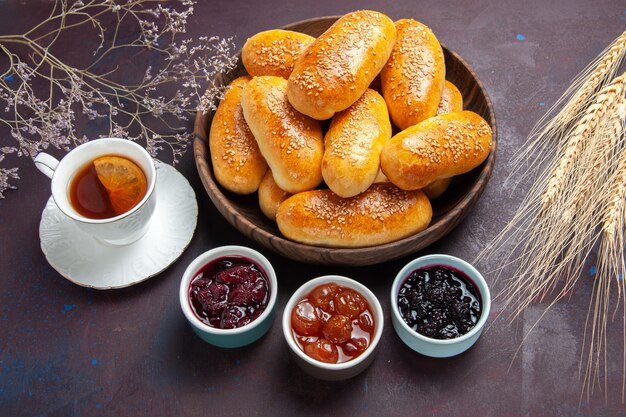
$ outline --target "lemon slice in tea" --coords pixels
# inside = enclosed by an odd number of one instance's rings
[[[112,206],[117,215],[123,214],[133,208],[145,195],[147,188],[147,183],[146,178],[142,170],[133,162],[125,158],[116,156],[105,156],[97,158],[93,162],[98,178],[107,191]]]

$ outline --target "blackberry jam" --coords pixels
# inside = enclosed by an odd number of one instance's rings
[[[261,315],[266,308],[270,297],[270,291],[269,280],[261,267],[245,257],[231,256],[217,259],[205,265],[193,279],[189,289],[189,298],[192,309],[197,317],[208,326],[224,329],[238,328],[250,323]]]
[[[418,269],[412,272],[403,283],[398,294],[398,308],[403,319],[411,328],[424,336],[436,339],[452,339],[468,333],[477,323],[481,314],[481,303],[480,296],[471,280],[462,272],[450,267],[438,265]]]

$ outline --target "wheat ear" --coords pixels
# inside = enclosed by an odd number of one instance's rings
[[[557,194],[562,193],[565,188],[566,180],[581,152],[585,151],[585,146],[590,146],[594,144],[589,139],[597,129],[599,123],[616,108],[624,92],[624,75],[622,75],[602,89],[598,94],[596,99],[587,109],[581,119],[578,120],[568,140],[563,154],[550,174],[549,180],[542,198],[542,211],[554,202]]]
[[[571,133],[572,137],[568,142],[575,145],[576,149],[571,148],[554,164],[549,177],[534,184],[518,212],[502,234],[500,244],[517,241],[506,256],[504,264],[518,264],[516,269],[497,298],[503,298],[505,305],[513,307],[515,317],[534,301],[544,299],[546,295],[552,293],[559,282],[559,277],[564,276],[565,280],[557,299],[570,291],[580,275],[585,258],[599,238],[592,221],[572,221],[574,216],[564,220],[564,209],[573,206],[577,206],[578,218],[593,219],[594,204],[586,204],[584,211],[578,204],[584,193],[587,202],[599,201],[606,195],[605,182],[600,174],[588,175],[596,164],[596,170],[606,171],[606,164],[601,162],[610,159],[611,139],[597,126],[606,124],[623,96],[625,77],[619,77],[601,91]],[[601,147],[598,142],[609,141]]]
[[[520,181],[530,175],[537,175],[543,163],[551,159],[560,147],[564,146],[563,140],[572,126],[581,116],[582,112],[593,99],[594,94],[612,80],[623,62],[626,52],[626,31],[625,31],[603,50],[594,61],[589,64],[573,79],[568,88],[561,96],[538,121],[528,135],[527,143],[513,159],[512,164],[513,168],[506,181],[507,182],[516,178]]]
[[[575,145],[576,149],[571,149],[558,160],[547,182],[541,182],[533,191],[535,204],[539,206],[535,212],[528,216],[518,230],[522,230],[521,237],[520,255],[516,258],[517,268],[513,277],[506,284],[502,292],[506,304],[514,307],[514,316],[518,316],[533,301],[544,299],[547,294],[551,294],[559,283],[559,278],[563,276],[562,288],[556,296],[557,300],[572,290],[580,275],[586,258],[599,238],[594,219],[597,214],[597,203],[608,196],[607,183],[601,174],[588,175],[596,164],[601,172],[610,172],[612,134],[606,134],[606,125],[610,126],[623,100],[625,76],[620,76],[600,91],[596,99],[572,131],[572,138],[568,142]],[[577,207],[576,220],[573,215],[564,219],[564,210],[572,205]],[[608,141],[608,145],[600,146],[601,141]],[[583,201],[581,194],[587,196]]]
[[[611,180],[611,175],[614,169],[615,159],[619,152],[621,133],[626,107],[626,98],[624,94],[626,87],[626,73],[615,79],[611,85],[616,91],[616,102],[605,111],[604,120],[599,120],[598,127],[593,133],[589,140],[588,152],[580,158],[583,165],[582,177],[576,181],[579,185],[571,194],[570,200],[563,212],[563,221],[569,222],[586,207],[596,208],[585,203],[592,195],[594,190],[599,190],[603,194],[606,190],[606,182]],[[602,200],[602,195],[596,197]]]
[[[626,31],[625,31],[602,51],[596,59],[580,72],[563,94],[535,125],[529,134],[525,145],[512,161],[510,173],[504,183],[516,179],[513,183],[520,183],[527,177],[533,176],[540,179],[532,187],[514,217],[492,241],[487,244],[477,257],[475,261],[486,258],[506,247],[515,240],[516,230],[518,226],[534,215],[538,198],[543,191],[541,180],[545,174],[545,166],[565,145],[567,134],[571,130],[571,126],[581,115],[581,111],[591,102],[593,94],[611,80],[623,62],[626,51]],[[515,262],[508,257],[508,262]],[[501,272],[503,267],[496,269]]]
[[[598,262],[596,278],[594,282],[593,292],[585,326],[585,337],[589,338],[588,354],[583,382],[587,397],[593,392],[594,383],[600,379],[602,359],[604,359],[604,388],[606,394],[606,357],[607,353],[606,330],[609,313],[608,308],[610,300],[611,288],[615,285],[617,292],[617,303],[613,314],[613,318],[621,305],[622,311],[622,344],[623,348],[622,363],[622,403],[626,389],[626,326],[626,310],[624,304],[624,278],[626,271],[624,264],[624,224],[626,193],[626,151],[622,145],[621,150],[610,186],[606,206],[602,215],[602,239],[598,252]],[[609,127],[613,135],[624,140],[626,112],[626,99],[623,95],[618,112],[619,116]]]
[[[610,190],[607,207],[602,220],[602,224],[603,234],[605,238],[610,240],[618,231],[620,222],[623,218],[624,199],[626,198],[626,151],[623,150],[620,154],[616,170],[616,174]],[[614,135],[618,137],[623,136],[624,132],[624,121],[626,118],[626,98],[622,97],[619,110],[621,120],[615,120],[611,127]]]
[[[498,255],[495,281],[499,279],[503,271],[513,268],[501,291],[495,297],[503,306],[503,311],[512,309],[512,320],[521,315],[532,302],[552,296],[537,322],[549,311],[554,304],[570,293],[582,275],[585,263],[595,247],[599,247],[597,269],[585,327],[580,367],[582,381],[581,402],[585,391],[588,397],[595,387],[607,387],[607,323],[611,316],[610,301],[617,295],[618,303],[612,314],[615,318],[620,305],[624,313],[622,319],[624,349],[623,354],[623,372],[622,403],[626,389],[626,303],[623,279],[626,275],[624,255],[626,212],[626,140],[624,133],[626,74],[615,76],[623,61],[626,50],[626,31],[581,73],[558,101],[533,128],[523,149],[513,160],[513,167],[505,183],[517,175],[520,181],[535,174],[531,187],[511,220],[477,257],[476,263]]]
[[[626,152],[624,145],[626,110],[626,97],[622,94],[617,110],[604,126],[603,135],[611,138],[615,142],[609,160],[610,166],[605,170],[611,174],[604,181],[608,185],[604,206],[600,208],[601,240],[598,250],[597,268],[586,321],[581,358],[581,372],[584,372],[581,401],[585,392],[588,400],[596,385],[604,388],[606,401],[607,385],[606,359],[607,355],[607,324],[609,317],[609,308],[612,287],[616,287],[616,295],[617,303],[613,313],[614,317],[621,306],[623,312],[622,321],[622,343],[624,348],[622,358],[622,401],[623,403],[626,384],[626,316],[624,309],[624,294],[623,281],[618,278],[625,273],[623,253],[624,241],[624,216],[626,212],[624,205],[626,197]],[[604,384],[600,383],[602,375]]]

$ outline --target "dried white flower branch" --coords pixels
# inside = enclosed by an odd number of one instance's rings
[[[8,61],[8,67],[0,66],[0,137],[9,135],[13,140],[10,146],[4,139],[0,154],[0,164],[6,163],[5,154],[33,157],[49,146],[66,151],[88,139],[80,130],[81,122],[100,119],[106,123],[99,137],[115,136],[143,142],[152,156],[164,150],[170,151],[175,164],[186,150],[191,138],[187,121],[197,111],[212,110],[223,92],[212,81],[218,73],[228,71],[236,65],[233,40],[216,37],[176,40],[178,36],[186,31],[187,22],[193,12],[194,1],[180,0],[173,5],[157,0],[114,1],[110,0],[73,1],[56,0],[48,18],[21,35],[0,35],[0,63]],[[60,39],[78,29],[94,31],[97,38],[89,65],[80,68],[62,60],[57,53],[64,46]],[[137,80],[123,80],[119,73],[120,68],[128,63],[117,60],[119,56],[137,56],[140,52],[145,64]],[[0,167],[0,198],[4,198],[4,191],[16,186],[8,182],[19,178],[17,168]],[[133,59],[132,66],[142,65],[140,59]],[[117,62],[112,69],[111,62]]]

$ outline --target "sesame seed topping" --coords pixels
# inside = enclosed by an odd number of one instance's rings
[[[352,106],[336,115],[326,136],[326,153],[333,158],[346,161],[353,166],[358,166],[372,154],[375,140],[383,129],[376,115],[377,93],[371,90],[367,90]]]
[[[393,101],[402,99],[405,107],[411,108],[411,114],[416,116],[424,112],[425,97],[429,95],[433,88],[439,88],[438,78],[441,74],[437,71],[443,64],[443,53],[440,47],[433,46],[439,44],[433,32],[426,26],[412,19],[405,19],[396,23],[397,33],[397,39],[387,64],[386,72],[392,71],[403,76],[396,78],[395,76],[390,78],[388,84],[393,85],[391,94]]]
[[[426,167],[442,163],[449,157],[454,165],[471,158],[483,154],[485,150],[481,141],[486,135],[490,135],[491,130],[487,122],[482,119],[477,123],[465,118],[439,116],[433,118],[426,122],[433,124],[419,133],[411,140],[404,141],[403,143],[407,150],[423,161]],[[427,133],[433,129],[437,130],[439,134]]]
[[[252,63],[257,67],[253,69],[254,75],[273,75],[287,78],[293,69],[296,60],[315,39],[307,35],[280,30],[274,30],[257,34],[249,44],[253,53],[257,57]]]
[[[327,31],[317,38],[312,47],[308,49],[305,58],[300,62],[300,66],[289,80],[308,96],[318,97],[318,102],[322,105],[325,100],[323,93],[328,92],[329,100],[338,86],[348,86],[352,92],[356,89],[353,84],[357,83],[357,76],[356,72],[358,67],[355,63],[361,62],[368,56],[374,54],[380,42],[386,42],[381,35],[384,19],[388,19],[384,15],[367,11],[356,11],[343,16]],[[318,91],[319,95],[307,93],[311,91]],[[367,68],[364,72],[366,76],[371,73]],[[340,39],[338,32],[342,33]]]
[[[306,147],[313,148],[313,145],[309,143],[310,138],[309,129],[305,122],[305,116],[295,110],[289,102],[286,93],[286,87],[271,86],[267,91],[265,98],[268,110],[274,115],[273,120],[277,120],[279,123],[271,133],[281,139],[281,148],[286,147],[286,153],[290,155],[292,151],[297,151]]]
[[[374,184],[364,192],[355,197],[345,198],[340,198],[329,190],[320,190],[315,194],[315,198],[311,198],[309,203],[303,205],[304,211],[309,213],[322,223],[334,226],[330,230],[341,231],[344,225],[353,223],[357,216],[379,223],[379,227],[384,227],[383,223],[390,218],[400,213],[406,212],[414,204],[415,192],[401,190],[391,184]]]
[[[244,119],[240,103],[234,110],[232,114],[233,120],[234,131],[229,128],[224,129],[223,145],[226,150],[222,155],[222,160],[226,162],[229,166],[239,172],[241,167],[245,166],[254,154],[258,154],[258,147],[253,135]],[[228,125],[225,120],[224,126]]]

